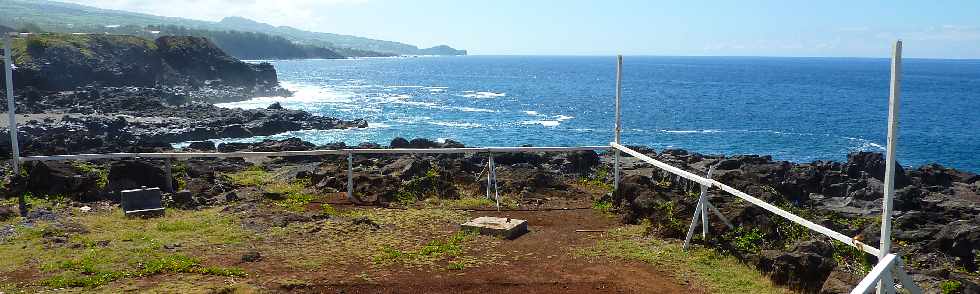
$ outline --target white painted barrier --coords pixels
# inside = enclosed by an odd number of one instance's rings
[[[633,155],[643,161],[652,164],[669,172],[699,183],[706,187],[717,187],[722,190],[784,218],[812,230],[852,246],[870,254],[877,256],[879,252],[879,249],[863,243],[845,235],[805,219],[734,188],[712,179],[702,177],[654,159],[619,144],[611,143],[613,147],[626,153]]]
[[[261,152],[196,152],[132,153],[82,154],[70,155],[28,156],[20,158],[20,162],[35,161],[95,160],[100,159],[143,158],[167,158],[178,159],[201,158],[237,158],[270,157],[311,156],[357,154],[440,154],[463,153],[482,153],[486,152],[501,153],[558,152],[610,150],[610,146],[581,146],[579,147],[484,147],[462,148],[443,148],[421,149],[402,148],[388,149],[347,149],[325,150],[295,151]]]

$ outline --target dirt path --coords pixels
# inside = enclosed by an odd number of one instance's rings
[[[503,262],[457,271],[408,271],[394,272],[370,283],[358,284],[323,284],[302,290],[304,292],[351,293],[589,293],[699,293],[704,291],[694,286],[688,285],[647,264],[617,260],[591,260],[574,254],[575,249],[591,246],[600,233],[588,233],[574,232],[578,229],[603,230],[617,226],[617,220],[588,209],[573,209],[573,210],[539,211],[474,212],[473,216],[497,216],[529,220],[530,233],[511,241],[503,241],[483,254],[497,254]]]

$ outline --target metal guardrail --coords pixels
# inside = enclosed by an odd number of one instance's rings
[[[296,151],[259,152],[185,152],[147,153],[115,153],[91,154],[33,156],[19,157],[20,162],[36,161],[94,160],[101,159],[144,158],[179,159],[200,158],[236,158],[269,157],[313,156],[332,155],[363,154],[441,154],[464,153],[513,153],[591,151],[608,150],[612,148],[608,146],[581,146],[577,147],[482,147],[460,148],[437,148],[427,149],[405,148],[381,149],[343,149]]]
[[[704,188],[716,187],[726,192],[800,225],[829,237],[847,244],[863,251],[877,256],[881,251],[877,248],[866,244],[828,228],[812,222],[753,196],[713,179],[702,177],[662,162],[651,158],[627,147],[616,143],[609,143],[612,147],[663,169],[664,170],[698,183]],[[708,215],[703,212],[699,212],[703,215]]]
[[[16,167],[20,162],[39,161],[96,160],[105,159],[142,158],[166,159],[165,172],[168,178],[172,178],[171,164],[170,160],[175,159],[206,158],[238,158],[271,157],[317,156],[334,155],[347,155],[347,198],[354,203],[353,155],[358,154],[442,154],[489,153],[488,162],[488,171],[487,199],[491,196],[490,189],[494,190],[493,194],[498,210],[500,199],[499,192],[497,188],[496,169],[493,159],[493,153],[523,153],[546,152],[596,151],[612,149],[608,146],[579,146],[577,147],[475,147],[453,148],[433,148],[429,149],[413,148],[371,149],[345,149],[294,151],[262,152],[181,152],[151,153],[119,153],[60,155],[16,157],[11,161]],[[169,193],[175,191],[168,180],[166,189]]]

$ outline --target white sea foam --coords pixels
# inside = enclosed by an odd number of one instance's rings
[[[662,129],[661,132],[668,133],[686,134],[695,133],[716,133],[723,132],[720,130],[713,130],[709,129],[705,130],[670,130]]]
[[[459,110],[465,112],[483,112],[494,113],[499,112],[496,110],[479,108],[467,107],[453,107],[453,109]]]
[[[217,103],[216,106],[226,108],[258,109],[267,107],[271,104],[277,102],[281,103],[284,107],[298,109],[305,109],[313,107],[314,104],[327,103],[348,103],[352,102],[353,94],[319,86],[289,82],[283,82],[279,83],[285,88],[293,92],[293,95],[288,97],[280,96],[258,97],[243,101],[224,103]]]
[[[464,122],[448,121],[431,121],[428,123],[435,125],[443,126],[447,127],[464,128],[477,128],[482,127],[482,125],[477,123]]]
[[[559,115],[555,117],[555,121],[556,120],[560,122],[568,120],[574,118],[573,116],[561,115]]]
[[[523,111],[524,113],[528,115],[535,116],[539,115],[540,114],[536,111]]]
[[[485,91],[475,92],[477,91],[464,91],[463,97],[469,98],[484,99],[504,97],[506,96],[506,93],[500,93]]]

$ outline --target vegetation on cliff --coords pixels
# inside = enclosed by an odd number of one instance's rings
[[[331,58],[327,50],[348,57],[406,55],[465,55],[467,51],[453,49],[444,45],[425,49],[403,43],[330,33],[312,32],[284,26],[274,26],[239,17],[231,17],[215,22],[158,16],[122,11],[101,9],[82,5],[39,0],[6,0],[0,2],[0,25],[16,28],[33,27],[30,31],[75,32],[147,35],[151,31],[161,31],[160,34],[169,34],[167,29],[160,30],[149,27],[182,27],[190,31],[190,35],[210,38],[222,48],[236,57],[247,59],[298,58],[311,55],[316,58]],[[252,43],[240,43],[248,40]]]
[[[30,86],[40,90],[71,90],[77,87],[94,85],[99,86],[130,86],[145,87],[168,86],[188,86],[194,88],[205,86],[239,88],[246,92],[266,92],[279,87],[274,68],[267,64],[251,64],[240,61],[227,54],[207,39],[198,37],[163,36],[154,41],[135,36],[119,35],[40,33],[15,38],[13,44],[15,87]]]

